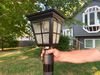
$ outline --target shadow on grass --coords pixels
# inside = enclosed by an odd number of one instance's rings
[[[33,58],[33,57],[36,58],[40,58],[41,50],[41,48],[31,48],[27,50],[23,50],[23,55],[26,56]]]
[[[0,47],[0,52],[10,52],[15,51],[20,49],[22,47],[16,47],[14,48],[4,48],[3,51]]]
[[[23,59],[27,57],[28,58],[40,58],[41,50],[41,48],[37,48],[29,47],[25,47],[21,48],[8,48],[0,52],[0,56],[1,54],[0,59],[4,59],[13,58],[15,57],[15,59],[17,55],[18,56]]]

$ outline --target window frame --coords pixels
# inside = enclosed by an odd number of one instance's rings
[[[93,40],[94,39],[84,39],[84,48],[94,48],[94,44],[93,43],[94,43]],[[87,47],[86,45],[86,41],[88,40],[92,40],[92,46],[93,47]]]
[[[84,48],[96,48],[96,40],[100,40],[100,39],[84,39]],[[92,40],[92,47],[86,47],[86,41],[88,40]]]
[[[91,6],[93,7],[89,7],[83,12],[82,17],[84,25],[85,23],[85,15],[87,15],[87,25],[90,26],[95,26],[100,25],[100,23],[97,22],[98,18],[97,15],[98,17],[97,13],[100,12],[100,7],[98,6]],[[90,24],[90,13],[94,13],[94,24]],[[93,9],[94,9],[94,10],[93,11]],[[98,10],[97,11],[97,9],[98,9]],[[90,12],[90,10],[91,10],[91,11]]]

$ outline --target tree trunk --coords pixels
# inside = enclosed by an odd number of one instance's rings
[[[4,46],[3,41],[3,37],[1,37],[1,48],[3,52],[4,49],[3,44]]]

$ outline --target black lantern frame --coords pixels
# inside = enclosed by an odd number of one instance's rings
[[[29,20],[30,22],[31,20],[31,27],[34,35],[35,41],[36,39],[36,44],[39,46],[47,46],[52,47],[56,45],[57,43],[58,45],[61,30],[63,22],[64,22],[65,17],[59,13],[59,12],[54,9],[48,9],[50,10],[43,11],[29,15],[27,16]],[[49,31],[47,32],[43,32],[43,28],[42,30],[43,26],[42,28],[43,25],[42,25],[44,21],[47,21],[49,26]],[[34,24],[36,23],[39,23],[40,25],[40,31],[41,29],[40,33],[36,33],[34,28],[33,25]],[[41,42],[42,43],[38,43],[41,41],[37,39],[37,35],[40,35],[41,33],[41,39],[42,37]],[[54,26],[54,22],[57,23],[57,28],[55,28],[56,29],[54,32]],[[48,35],[47,39],[44,38],[44,33],[46,35],[47,33]],[[44,42],[46,41],[44,40],[48,40],[48,43]],[[55,33],[55,37],[54,35]]]

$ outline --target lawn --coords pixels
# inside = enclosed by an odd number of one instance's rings
[[[0,75],[43,75],[42,66],[42,61],[41,61],[39,56],[41,51],[40,50],[39,48],[35,49],[31,47],[26,47],[28,48],[18,48],[14,50],[5,51],[1,51],[0,54]],[[100,62],[88,63],[82,64],[78,64],[64,63],[56,62],[54,66],[54,75],[100,75]]]

